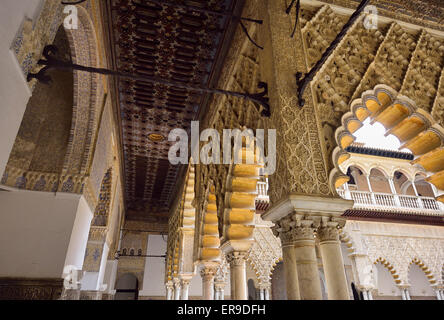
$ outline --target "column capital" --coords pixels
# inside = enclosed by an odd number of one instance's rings
[[[314,238],[314,230],[316,229],[311,226],[298,226],[300,227],[296,227],[292,228],[293,241],[308,240],[313,240]]]
[[[224,289],[226,285],[225,282],[216,281],[214,284],[214,285],[217,290],[221,290]]]
[[[283,248],[285,246],[294,245],[295,241],[309,239],[307,240],[312,240],[314,237],[314,231],[316,227],[320,225],[321,217],[306,217],[302,214],[295,213],[291,216],[288,216],[278,221],[273,228],[273,233],[281,239],[282,244]]]
[[[243,251],[235,251],[228,253],[226,256],[227,261],[230,265],[239,266],[243,265],[244,264],[246,260],[247,252]]]
[[[201,269],[200,273],[201,277],[205,280],[209,280],[213,279],[217,272],[217,267],[215,266],[203,266],[205,267]]]
[[[320,242],[331,241],[339,241],[339,230],[337,227],[331,226],[327,226],[325,227],[321,227],[317,229],[316,233],[320,241]]]
[[[261,283],[258,285],[258,289],[262,289],[266,290],[271,288],[271,284],[269,283]]]

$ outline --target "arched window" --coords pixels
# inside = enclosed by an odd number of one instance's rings
[[[373,298],[376,300],[401,300],[401,291],[395,282],[392,275],[388,269],[379,261],[374,268],[374,273],[376,277],[377,291]]]
[[[416,264],[412,263],[409,267],[408,277],[410,285],[409,292],[410,296],[412,300],[427,300],[431,299],[435,300],[436,296],[435,292],[431,286],[423,270]]]
[[[391,190],[388,180],[386,176],[381,170],[374,168],[370,171],[369,180],[370,180],[371,188],[373,192],[382,193],[392,193]]]

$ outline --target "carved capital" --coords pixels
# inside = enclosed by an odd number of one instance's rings
[[[210,280],[212,280],[215,276],[217,272],[217,267],[204,267],[200,272],[201,276],[205,281]]]
[[[317,229],[317,235],[320,241],[320,242],[329,241],[339,241],[339,229],[335,227],[322,227]]]
[[[246,252],[242,252],[234,251],[232,252],[231,252],[226,255],[227,261],[230,265],[231,266],[241,266],[245,264],[247,254]]]
[[[220,291],[224,290],[226,285],[225,282],[215,282],[214,284],[216,291]]]
[[[292,230],[287,230],[289,231],[280,232],[279,235],[280,240],[281,238],[282,247],[290,246],[293,245],[294,241],[293,232]]]
[[[172,290],[174,289],[174,285],[173,282],[170,281],[165,284],[167,290]]]
[[[181,279],[181,283],[182,287],[188,287],[191,281],[190,279]]]
[[[314,240],[314,228],[313,228],[310,226],[298,226],[300,227],[296,227],[292,228],[291,233],[292,233],[293,241],[308,240]]]

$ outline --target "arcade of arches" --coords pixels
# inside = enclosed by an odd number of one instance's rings
[[[302,0],[294,38],[295,7],[289,15],[284,12],[291,0],[212,0],[208,1],[88,0],[75,6],[76,28],[66,27],[66,7],[58,0],[2,0],[0,14],[0,72],[0,299],[29,299],[104,300],[108,299],[231,300],[412,299],[444,300],[444,6],[437,1],[419,0],[408,1],[394,0],[371,1],[378,9],[377,26],[367,27],[368,12],[360,14],[304,91],[305,106],[299,106],[295,73],[307,73],[318,61],[357,7],[359,0]],[[199,121],[199,130],[249,129],[276,129],[276,171],[264,176],[265,163],[199,164],[173,164],[168,161],[169,132],[176,128],[191,130],[191,121]],[[107,76],[81,71],[52,70],[48,74],[52,80],[48,85],[26,76],[39,71],[44,46],[52,44],[59,48],[55,56],[82,66],[103,68],[174,81],[181,86]],[[231,91],[255,93],[259,82],[267,83],[271,116],[267,117],[253,102],[234,96],[205,93],[190,87],[218,88]],[[381,130],[379,140],[390,139],[398,144],[386,149],[357,139],[362,129],[370,128]],[[232,15],[263,20],[262,24],[244,20],[242,27]],[[256,158],[250,149],[243,145],[240,158]]]

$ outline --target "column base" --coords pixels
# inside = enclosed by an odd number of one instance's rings
[[[0,278],[0,300],[58,300],[61,298],[63,289],[63,279],[37,279],[15,278]]]

